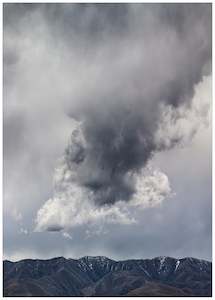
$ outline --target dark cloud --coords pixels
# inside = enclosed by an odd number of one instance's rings
[[[47,231],[53,232],[57,232],[62,230],[64,228],[62,227],[57,225],[55,226],[51,226],[47,228]]]
[[[12,206],[27,212],[24,218],[27,224],[31,226],[37,210],[51,195],[51,179],[56,161],[63,151],[67,136],[73,127],[63,114],[62,106],[67,115],[81,122],[81,131],[85,141],[72,141],[66,149],[64,156],[69,171],[76,167],[76,180],[80,188],[87,189],[93,193],[93,200],[99,208],[105,204],[113,204],[122,199],[128,202],[135,191],[134,183],[130,174],[137,174],[157,152],[171,148],[179,143],[183,137],[175,135],[171,137],[169,146],[156,140],[155,135],[160,124],[162,110],[170,106],[174,111],[185,105],[188,110],[195,86],[202,80],[203,76],[211,73],[211,4],[26,4],[18,4],[6,3],[4,8],[4,159],[7,163],[5,173],[5,200],[5,206],[8,214]],[[7,254],[12,255],[17,251],[30,257],[34,250],[42,256],[63,255],[77,256],[87,254],[99,254],[117,257],[144,257],[152,255],[177,255],[182,256],[191,253],[200,257],[210,257],[210,196],[205,191],[211,188],[203,182],[201,159],[197,162],[192,152],[184,170],[191,161],[193,169],[199,168],[200,183],[182,172],[179,177],[189,180],[191,188],[180,194],[181,186],[186,186],[186,182],[177,177],[177,167],[173,177],[178,183],[177,191],[180,195],[172,204],[161,209],[151,209],[140,215],[140,225],[131,225],[127,227],[110,225],[111,235],[85,240],[84,228],[74,230],[73,244],[63,244],[62,239],[53,232],[48,238],[48,233],[34,233],[27,236],[15,236],[16,224],[10,225],[10,217],[5,222],[5,248]],[[176,158],[169,162],[168,151],[163,161],[164,166],[177,164]],[[46,227],[51,231],[63,230],[56,217],[56,226]],[[199,240],[205,241],[205,248],[199,248]],[[183,220],[186,201],[190,202]],[[192,225],[199,219],[198,228]],[[178,116],[176,112],[174,121],[177,122]],[[196,208],[196,217],[191,217]],[[201,199],[206,193],[204,204]],[[161,216],[161,221],[153,221]],[[197,184],[200,189],[195,193]],[[29,254],[23,250],[30,249]],[[202,197],[198,195],[202,189]]]
[[[180,4],[176,5],[161,5],[157,6],[151,5],[138,5],[139,11],[132,11],[132,5],[115,6],[115,13],[124,19],[127,36],[120,36],[125,43],[133,38],[138,37],[135,45],[129,45],[132,54],[132,47],[136,47],[140,56],[128,58],[133,68],[128,67],[127,61],[118,64],[110,60],[110,64],[99,79],[100,86],[96,87],[94,92],[87,95],[83,105],[81,98],[79,108],[71,109],[71,116],[83,122],[83,131],[86,141],[86,149],[81,148],[76,159],[81,155],[82,159],[79,163],[81,167],[80,183],[93,191],[95,196],[94,200],[98,204],[112,204],[120,200],[128,201],[135,190],[130,181],[126,180],[128,173],[139,172],[146,164],[153,155],[161,146],[155,142],[154,136],[161,120],[161,103],[176,108],[185,103],[189,106],[194,92],[194,86],[201,80],[205,70],[205,65],[210,64],[211,58],[211,5],[185,5]],[[103,21],[109,19],[105,24],[105,28],[116,27],[115,34],[105,35],[110,44],[116,36],[120,37],[119,26],[108,17],[112,6],[89,6],[80,10],[79,16],[84,18],[86,12],[92,9],[96,11],[93,21],[89,19],[89,24],[84,22],[85,26],[76,30],[88,35],[91,44],[91,36],[97,35],[97,29],[93,27],[94,21],[98,26],[102,37]],[[83,178],[84,169],[90,165],[93,173],[92,177]],[[120,55],[124,56],[124,50],[119,41],[115,41],[122,52],[118,57],[113,55],[110,59],[120,59]],[[71,25],[67,18],[63,18],[65,28]],[[177,137],[172,137],[172,146],[178,143]],[[105,73],[113,71],[113,75],[110,79]],[[102,83],[106,86],[105,92],[102,91]],[[69,161],[69,150],[67,150],[67,161]],[[92,46],[97,50],[101,45]],[[94,34],[89,35],[91,28]],[[142,36],[137,35],[141,32],[142,27]],[[118,83],[114,86],[113,81]],[[123,13],[125,8],[127,13]],[[82,152],[85,151],[84,158]],[[69,147],[73,147],[72,143]]]
[[[211,5],[205,4],[136,4],[48,4],[32,5],[6,4],[5,9],[5,29],[10,31],[15,22],[11,19],[18,20],[19,31],[28,23],[32,26],[38,21],[42,23],[45,29],[42,35],[40,30],[36,33],[35,38],[39,37],[46,43],[50,41],[51,45],[56,48],[56,55],[61,55],[62,51],[66,53],[63,62],[68,65],[68,75],[66,81],[70,81],[69,77],[75,59],[80,62],[84,72],[76,75],[83,77],[75,97],[67,96],[68,115],[83,123],[82,128],[86,141],[86,146],[80,145],[75,158],[70,156],[70,149],[66,149],[66,161],[71,169],[70,159],[78,164],[77,171],[77,179],[81,185],[93,191],[95,203],[99,205],[112,204],[120,200],[129,201],[135,189],[128,174],[137,173],[147,164],[157,150],[164,150],[164,146],[156,143],[155,135],[161,121],[161,104],[175,108],[185,103],[189,104],[194,92],[194,87],[202,78],[211,62]],[[178,143],[178,137],[172,137],[172,146]],[[94,171],[89,178],[89,168]],[[78,147],[71,143],[68,147]],[[7,50],[6,55],[13,56]],[[98,70],[93,69],[98,65]]]

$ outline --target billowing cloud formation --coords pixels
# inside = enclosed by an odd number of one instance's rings
[[[94,199],[97,192],[90,188],[81,184],[80,176],[83,158],[81,154],[85,151],[85,141],[83,137],[80,124],[77,124],[71,136],[70,142],[67,148],[64,156],[59,163],[59,167],[55,169],[54,188],[54,197],[48,200],[43,207],[39,210],[36,221],[37,226],[36,230],[58,231],[65,228],[70,228],[85,224],[89,225],[111,223],[131,224],[136,221],[130,213],[130,208],[135,207],[143,208],[148,207],[152,207],[158,204],[166,197],[170,195],[171,190],[167,176],[159,171],[152,171],[149,166],[140,175],[130,173],[125,180],[135,188],[135,192],[129,202],[125,203],[122,198],[114,205],[97,205]]]
[[[193,85],[199,105],[193,105],[192,93],[176,106],[162,100],[158,102],[159,109],[152,102],[153,97],[147,98],[149,103],[141,111],[136,96],[157,88],[172,79],[184,69],[184,82],[189,86],[197,70],[201,70],[203,54],[195,65],[194,59],[207,48],[209,53],[211,40],[211,4],[205,4],[69,4],[20,4],[4,3],[4,12],[4,188],[4,256],[8,259],[35,258],[50,258],[55,256],[76,257],[87,255],[105,255],[116,259],[143,258],[164,255],[179,257],[192,256],[211,260],[211,122],[209,127],[204,127],[207,104],[211,101],[211,76],[195,78],[197,83]],[[108,207],[125,206],[125,210],[119,209],[130,221],[129,225],[120,225],[117,216],[118,226],[110,222],[103,227],[102,218],[92,221],[86,225],[74,227],[73,216],[69,209],[74,198],[67,199],[66,205],[58,199],[58,212],[51,214],[52,200],[48,210],[47,199],[59,198],[59,188],[52,188],[52,179],[55,167],[62,169],[62,162],[56,163],[63,154],[71,134],[74,130],[72,116],[76,119],[75,123],[80,125],[84,147],[91,144],[84,132],[84,128],[90,118],[100,124],[100,119],[105,121],[110,117],[110,124],[120,123],[111,113],[116,103],[132,110],[139,117],[144,109],[144,118],[152,121],[157,119],[153,138],[157,148],[148,163],[153,169],[147,171],[145,165],[134,171],[130,198],[123,202],[116,202]],[[160,174],[165,173],[169,179],[169,185],[174,193],[174,198],[161,199],[161,205],[156,205],[157,201],[153,201],[154,207],[150,208],[148,198],[137,197],[142,205],[133,207],[136,191],[146,186],[140,183],[148,177],[154,177],[154,183],[160,181],[152,174],[157,168]],[[40,232],[32,232],[34,225],[33,221],[39,209],[44,212],[37,219],[38,230],[57,230],[64,225],[73,226],[71,230],[63,229],[60,233]],[[88,172],[89,177],[99,172],[95,166],[77,173],[80,189]],[[202,69],[202,74],[210,74],[210,58]],[[97,210],[107,205],[95,205],[93,198],[89,205]],[[28,234],[21,233],[21,228],[28,230]],[[86,156],[87,148],[80,157]],[[68,238],[67,232],[73,239]],[[78,205],[75,211],[79,211]]]
[[[203,92],[205,87],[209,90],[211,89],[211,77],[207,76],[207,77],[204,76],[202,80],[195,88],[195,93],[193,99],[188,103],[190,104],[185,103],[174,110],[170,105],[162,107],[162,113],[161,121],[159,125],[158,129],[155,135],[155,142],[159,149],[167,149],[171,148],[175,145],[182,146],[186,146],[191,141],[193,137],[201,127],[208,127],[210,123],[211,119],[211,99],[206,97]]]
[[[207,4],[110,4],[103,5],[39,4],[30,6],[22,5],[10,6],[6,6],[4,20],[7,25],[6,30],[10,39],[5,38],[4,49],[6,66],[4,76],[5,84],[15,76],[14,70],[21,72],[20,66],[34,64],[34,70],[45,64],[47,70],[46,75],[35,78],[35,89],[48,88],[47,98],[59,98],[69,116],[81,124],[81,129],[72,135],[72,143],[67,147],[61,167],[68,176],[58,181],[53,197],[42,207],[37,216],[38,227],[50,230],[59,230],[67,223],[64,216],[58,218],[54,212],[57,208],[59,215],[65,214],[59,203],[63,203],[66,195],[66,202],[71,201],[68,207],[73,207],[74,199],[88,199],[82,203],[90,212],[88,204],[114,220],[111,210],[115,210],[114,215],[123,222],[130,220],[127,213],[122,213],[121,205],[127,207],[133,203],[139,187],[137,178],[141,178],[150,160],[156,152],[166,150],[182,142],[186,130],[178,132],[181,120],[186,120],[192,108],[191,100],[194,93],[194,87],[210,72],[211,58],[211,6]],[[16,38],[21,33],[22,43],[16,42],[16,56],[12,51]],[[57,220],[52,222],[52,226],[44,225],[49,223],[50,211]],[[22,72],[26,77],[24,81],[28,84],[29,80],[28,72]],[[189,131],[192,135],[196,129],[196,125]],[[71,224],[78,224],[82,222],[77,219]],[[16,29],[9,24],[14,24],[16,19]],[[34,41],[41,41],[36,46]],[[30,82],[34,81],[33,73]],[[141,186],[146,185],[144,179]],[[172,128],[172,123],[178,124]],[[22,128],[22,121],[18,124]]]
[[[64,155],[55,171],[54,184],[54,197],[48,200],[43,207],[39,210],[36,221],[36,230],[58,231],[62,229],[69,229],[86,224],[92,228],[89,234],[97,233],[98,228],[93,228],[95,224],[100,227],[99,233],[106,223],[113,223],[130,224],[136,222],[135,215],[135,211],[138,207],[138,210],[159,205],[163,200],[172,195],[168,177],[163,173],[150,167],[150,163],[145,166],[140,172],[136,173],[131,172],[126,175],[125,181],[130,184],[134,191],[128,202],[123,201],[124,199],[120,199],[113,205],[104,204],[99,206],[94,200],[97,192],[90,187],[83,185],[81,177],[84,158],[86,150],[86,141],[83,135],[81,123],[76,123],[67,148]],[[161,149],[167,149],[171,146],[180,144],[179,145],[183,146],[188,143],[199,128],[209,122],[210,118],[210,99],[202,96],[202,85],[207,86],[210,90],[211,81],[210,77],[204,77],[204,81],[195,88],[195,93],[188,110],[186,103],[172,111],[169,106],[164,108],[158,130],[155,136],[157,140],[157,145],[161,145]],[[88,169],[90,180],[93,181],[94,172],[90,168]]]
[[[211,56],[210,38],[204,40],[210,31],[208,20],[210,13],[207,6],[194,7],[194,12],[190,6],[186,7],[182,6],[159,6],[158,10],[151,6],[140,14],[135,13],[135,24],[131,30],[119,40],[115,40],[115,36],[108,36],[108,41],[111,45],[116,42],[114,49],[105,44],[99,47],[102,55],[96,56],[95,66],[100,66],[98,70],[89,71],[90,82],[82,85],[89,88],[89,93],[83,97],[80,91],[78,106],[70,105],[70,115],[83,121],[83,134],[86,140],[86,151],[81,150],[81,167],[79,172],[81,185],[90,188],[94,194],[94,201],[98,205],[113,204],[120,200],[129,201],[135,191],[131,181],[126,179],[130,172],[137,173],[145,166],[155,152],[163,146],[165,150],[165,143],[161,144],[154,138],[161,120],[161,106],[168,107],[172,111],[185,104],[189,106],[194,91],[194,87],[202,78],[203,74],[207,71]],[[134,16],[132,8],[124,18],[130,23]],[[168,147],[175,143],[178,137],[173,136]],[[174,21],[170,16],[177,14]],[[97,21],[99,25],[102,12]],[[165,15],[166,21],[162,22]],[[117,49],[117,53],[111,53]]]
[[[138,185],[137,181],[149,161],[155,152],[170,148],[183,140],[185,132],[178,130],[181,119],[185,124],[191,109],[195,85],[210,71],[211,51],[210,20],[210,7],[202,5],[191,5],[132,6],[117,6],[118,12],[125,24],[124,28],[118,24],[111,24],[108,18],[112,6],[86,6],[83,11],[84,17],[87,11],[87,21],[78,29],[65,18],[63,23],[84,35],[89,37],[89,31],[92,27],[92,15],[96,11],[94,23],[97,25],[88,43],[95,42],[94,49],[97,54],[84,58],[83,64],[85,73],[81,86],[76,87],[76,101],[68,101],[69,116],[81,122],[81,130],[74,130],[71,141],[66,151],[60,176],[53,199],[49,200],[38,213],[37,222],[42,229],[44,219],[46,230],[59,230],[70,222],[75,225],[105,216],[109,221],[126,223],[130,220],[121,208],[125,206],[124,202],[133,203],[133,198],[139,193],[138,188],[143,189],[148,188],[147,179]],[[106,26],[101,26],[105,15],[108,20]],[[196,123],[187,136],[192,135],[196,129]],[[59,203],[64,203],[65,209],[60,209]],[[111,27],[118,29],[112,34]],[[159,184],[155,193],[160,193]],[[168,183],[164,195],[169,189]],[[175,129],[168,131],[166,127]],[[144,195],[143,203],[147,202]],[[70,212],[64,216],[64,211]]]
[[[54,197],[48,200],[40,210],[39,210],[36,221],[37,225],[36,230],[58,231],[62,229],[69,229],[77,226],[86,224],[93,227],[94,224],[102,226],[108,223],[114,223],[129,224],[137,222],[131,213],[130,209],[135,208],[139,208],[152,207],[162,202],[171,192],[168,179],[166,175],[159,171],[153,171],[149,168],[146,168],[142,174],[137,176],[133,174],[128,175],[127,180],[132,182],[135,187],[135,192],[129,202],[129,203],[124,202],[123,199],[119,201],[114,205],[110,205],[106,204],[98,206],[94,201],[94,192],[90,188],[80,185],[78,175],[76,162],[74,162],[68,166],[65,155],[56,171],[55,176],[55,182]],[[71,145],[77,145],[77,139],[78,129],[75,129],[72,136]]]

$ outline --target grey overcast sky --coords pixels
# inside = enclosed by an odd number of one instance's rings
[[[211,180],[211,104],[212,100],[211,55],[211,4],[44,4],[10,4],[3,4],[3,81],[4,138],[3,143],[4,167],[3,201],[4,239],[4,258],[15,260],[23,258],[46,258],[61,256],[76,258],[86,255],[101,255],[116,259],[135,258],[148,258],[163,255],[177,257],[191,256],[211,260],[212,221],[211,212],[212,203]]]

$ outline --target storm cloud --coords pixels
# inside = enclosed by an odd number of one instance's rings
[[[5,129],[8,133],[3,143],[8,151],[8,169],[12,170],[15,163],[12,148],[15,139],[17,139],[17,155],[21,156],[25,148],[35,151],[35,140],[38,155],[42,159],[40,166],[50,159],[53,171],[55,163],[53,192],[49,190],[37,204],[36,230],[58,231],[87,224],[97,227],[105,223],[136,224],[137,209],[155,207],[174,194],[171,187],[171,179],[166,173],[151,165],[154,156],[190,142],[203,122],[207,119],[210,103],[197,100],[199,94],[198,87],[207,81],[211,73],[211,5],[206,4],[20,4],[6,4],[4,8],[4,83],[7,100],[4,105],[5,115]],[[39,128],[39,123],[41,127],[33,142],[35,131],[29,129]],[[65,139],[69,132],[71,134],[67,145]],[[21,105],[17,105],[15,98],[20,99]],[[60,113],[68,118],[62,121]],[[45,144],[42,156],[38,154]],[[56,158],[61,156],[64,147],[64,152],[58,163]],[[20,78],[16,74],[23,74]],[[48,126],[41,129],[48,122]],[[61,130],[65,126],[65,131]]]
[[[78,195],[73,191],[79,189],[85,194],[80,198],[87,198],[96,207],[102,207],[106,209],[118,202],[131,202],[137,191],[137,176],[141,174],[156,152],[163,151],[181,143],[184,138],[184,132],[168,136],[168,146],[164,141],[166,137],[165,129],[158,139],[157,137],[167,112],[171,114],[169,127],[173,126],[181,116],[181,109],[187,115],[191,107],[195,87],[204,77],[210,73],[211,55],[211,29],[210,25],[211,13],[209,5],[130,5],[77,5],[71,6],[65,5],[51,6],[43,5],[35,8],[34,13],[40,13],[42,18],[47,22],[48,37],[55,41],[59,49],[66,48],[68,68],[77,68],[77,76],[82,80],[73,79],[65,101],[67,114],[80,125],[72,134],[70,143],[66,149],[62,164],[63,174],[55,186],[53,202],[50,199],[47,203],[54,203],[59,199],[66,197],[74,203]],[[197,128],[185,134],[188,139],[192,137]],[[36,221],[41,223],[41,210]],[[166,191],[171,191],[168,183]]]

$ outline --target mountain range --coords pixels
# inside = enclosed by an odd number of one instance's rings
[[[212,263],[207,261],[189,257],[180,259],[162,256],[151,259],[133,259],[121,261],[115,261],[106,257],[100,256],[86,256],[79,259],[67,259],[63,257],[59,257],[45,260],[33,259],[26,259],[15,262],[5,260],[3,263],[3,288],[4,296],[211,296],[212,292],[211,286],[212,268]]]

